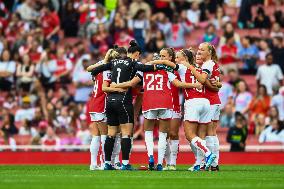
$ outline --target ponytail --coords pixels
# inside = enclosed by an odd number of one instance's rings
[[[169,56],[173,57],[171,59],[171,62],[175,62],[175,56],[176,58],[175,53],[175,52],[173,48],[163,48],[162,50],[168,51],[166,52],[170,55]]]
[[[218,58],[216,50],[214,46],[214,45],[211,44],[207,42],[203,43],[206,44],[208,47],[209,53],[210,51],[211,59],[216,63],[218,63]]]

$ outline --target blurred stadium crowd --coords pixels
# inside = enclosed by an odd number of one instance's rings
[[[38,0],[0,0],[0,145],[9,145],[14,149],[19,145],[27,144],[32,145],[53,146],[59,150],[61,145],[72,145],[89,144],[91,136],[88,130],[88,118],[85,113],[85,104],[93,87],[91,75],[84,69],[89,65],[94,63],[101,59],[109,48],[114,44],[127,47],[131,39],[135,39],[144,52],[142,62],[150,61],[154,53],[167,46],[173,47],[177,49],[188,47],[196,48],[200,42],[210,42],[218,48],[219,62],[224,73],[223,86],[220,91],[223,111],[220,120],[219,136],[221,144],[232,143],[232,150],[244,150],[245,144],[256,144],[270,142],[284,142],[284,101],[283,75],[284,67],[284,0],[195,0]],[[137,129],[134,138],[143,139],[143,118],[136,120]]]

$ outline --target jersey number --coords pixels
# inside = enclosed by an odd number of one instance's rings
[[[190,76],[192,82],[191,83],[193,84],[198,82],[196,78],[194,76]],[[202,89],[193,88],[195,91],[196,89],[196,91],[201,93],[202,91]]]
[[[97,80],[95,80],[93,92],[94,92],[94,97],[96,97],[98,92],[99,81]]]
[[[146,77],[147,81],[148,80],[150,81],[148,82],[146,87],[148,91],[149,90],[163,90],[163,75],[157,74],[158,75],[151,74],[147,74]],[[153,84],[154,81],[156,81],[156,84]]]
[[[117,82],[115,83],[119,83],[120,76],[121,72],[121,69],[119,68],[117,68],[118,75],[117,76]]]

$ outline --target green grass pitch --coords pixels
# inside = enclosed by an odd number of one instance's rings
[[[179,166],[177,171],[170,172],[144,171],[88,171],[89,166],[83,165],[22,165],[16,166],[0,165],[0,188],[7,189],[46,189],[74,189],[72,188],[88,189],[101,188],[99,189],[109,188],[114,189],[118,188],[127,189],[144,188],[142,189],[152,188],[157,189],[161,188],[165,189],[170,188],[174,189],[185,188],[191,189],[208,188],[225,188],[223,189],[237,188],[242,189],[247,188],[251,189],[266,188],[277,188],[279,189],[284,188],[284,165],[262,166],[253,166],[249,165],[245,166],[221,166],[221,172],[187,172],[187,166]]]

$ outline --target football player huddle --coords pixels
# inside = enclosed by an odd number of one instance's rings
[[[205,170],[218,171],[219,149],[219,141],[216,134],[216,130],[220,114],[220,101],[218,92],[222,85],[219,78],[220,72],[215,47],[209,43],[201,43],[196,53],[191,49],[184,49],[176,51],[172,48],[163,48],[159,53],[154,55],[153,60],[144,64],[138,61],[142,52],[140,48],[135,41],[131,41],[127,50],[123,47],[115,46],[106,53],[104,60],[88,67],[88,71],[92,73],[94,84],[92,95],[87,105],[87,111],[90,115],[92,121],[90,128],[93,136],[90,147],[91,157],[90,170],[134,170],[129,161],[132,146],[134,121],[137,117],[141,107],[141,101],[136,99],[142,96],[142,112],[144,119],[145,142],[148,155],[148,170],[171,171],[176,170],[176,163],[179,146],[179,128],[183,120],[184,133],[195,156],[195,164],[187,170],[192,171],[198,171]],[[156,162],[153,155],[154,147],[154,138],[153,133],[154,127],[157,122],[159,127],[158,158]],[[184,110],[182,115],[179,97],[180,88],[182,88],[184,99]],[[100,144],[102,148],[101,159],[102,166],[98,166],[97,159],[99,152]],[[122,154],[122,163],[119,159],[120,149]],[[162,166],[165,159],[166,165]],[[140,90],[132,90],[137,88]]]

